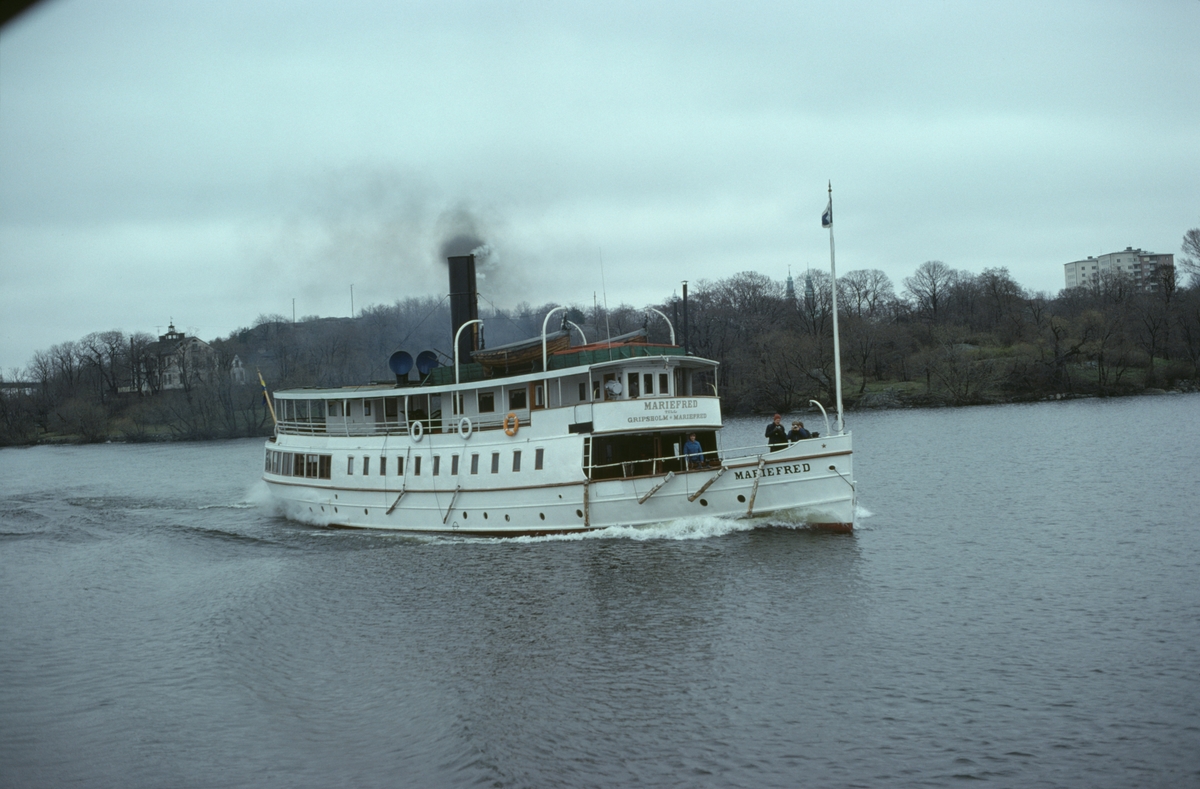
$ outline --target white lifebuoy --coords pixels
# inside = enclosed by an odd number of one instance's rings
[[[422,439],[424,430],[422,421],[414,421],[410,428],[410,434],[414,442],[418,442]]]
[[[460,421],[458,425],[458,431],[461,437],[465,440],[470,438],[473,432],[473,426],[469,418],[464,416]]]

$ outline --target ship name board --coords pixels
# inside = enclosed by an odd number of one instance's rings
[[[695,399],[661,399],[657,400],[648,400],[644,402],[644,410],[674,410],[680,408],[697,408],[699,405],[699,401]]]
[[[627,417],[627,423],[633,424],[659,422],[707,421],[709,416],[706,410],[695,413],[679,413],[680,409],[697,409],[701,405],[698,399],[656,399],[644,401],[643,406],[643,411],[659,412]]]
[[[797,474],[810,471],[810,466],[807,462],[787,465],[769,467],[762,469],[761,474],[759,468],[736,471],[734,472],[736,480],[752,479],[759,477],[769,477],[787,474]]]

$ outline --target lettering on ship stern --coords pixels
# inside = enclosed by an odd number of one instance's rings
[[[760,476],[765,478],[787,474],[800,474],[810,471],[810,464],[806,463],[796,463],[794,464],[780,465],[764,468],[760,474],[758,468],[752,469],[739,470],[734,472],[736,480],[751,480]]]

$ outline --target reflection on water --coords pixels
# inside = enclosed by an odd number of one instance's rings
[[[831,535],[769,522],[701,518],[579,535],[501,540],[321,529],[283,521],[261,505],[260,442],[4,450],[0,463],[0,785],[175,786],[618,786],[954,785],[965,778],[1066,786],[1186,785],[1200,778],[1200,635],[1195,475],[1200,443],[1198,396],[952,410],[851,414],[861,506],[855,535]],[[761,423],[733,419],[730,443],[758,442]]]

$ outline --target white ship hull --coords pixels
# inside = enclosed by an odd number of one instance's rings
[[[778,451],[725,459],[706,468],[614,479],[588,480],[577,461],[572,474],[562,463],[540,470],[545,479],[535,482],[538,472],[512,472],[511,449],[544,443],[548,457],[582,457],[582,438],[567,435],[556,441],[538,441],[493,431],[465,440],[455,434],[426,436],[416,447],[407,439],[375,437],[369,440],[281,435],[268,449],[298,453],[332,452],[334,457],[406,457],[409,473],[404,476],[345,474],[346,462],[337,464],[330,480],[298,479],[270,473],[264,476],[283,514],[293,519],[314,524],[421,532],[447,532],[503,536],[554,533],[658,523],[698,515],[733,518],[777,516],[789,522],[804,522],[819,528],[848,531],[852,528],[855,502],[850,434],[805,440]],[[486,459],[482,473],[470,474],[469,453]],[[493,453],[502,453],[504,469],[493,474],[487,463]],[[448,476],[449,457],[459,453],[459,474]],[[414,456],[424,457],[423,475],[412,475]],[[435,455],[442,458],[437,476],[431,475]]]

